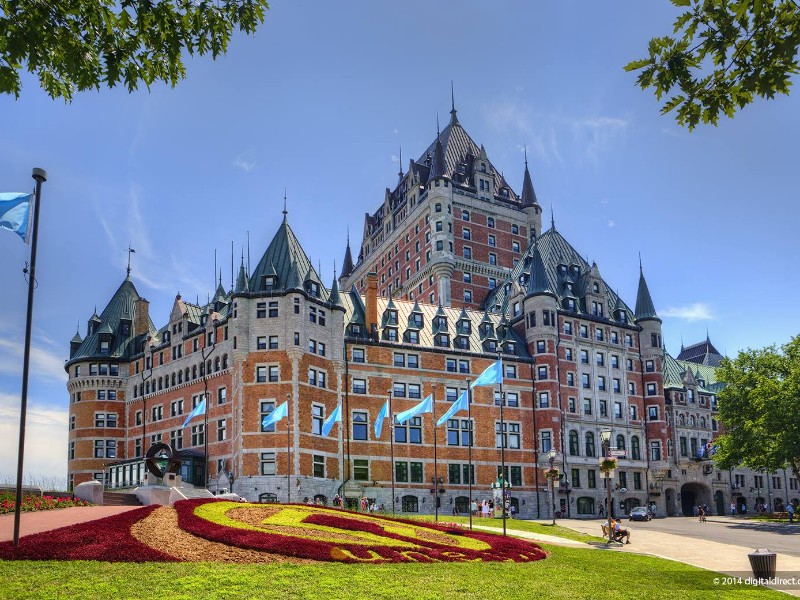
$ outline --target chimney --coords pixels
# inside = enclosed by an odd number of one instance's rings
[[[138,298],[135,303],[135,313],[133,327],[133,335],[138,336],[149,332],[149,301],[143,298]]]
[[[377,335],[377,328],[378,324],[377,313],[378,280],[377,273],[370,271],[367,275],[366,312],[366,324],[370,335]]]

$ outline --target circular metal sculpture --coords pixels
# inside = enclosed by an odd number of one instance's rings
[[[173,449],[170,445],[160,442],[151,446],[146,453],[146,467],[149,472],[159,478],[163,478],[166,473],[179,473],[182,462],[175,454]]]

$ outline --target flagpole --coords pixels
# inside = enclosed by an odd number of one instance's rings
[[[503,383],[502,373],[501,371],[500,385],[500,419],[501,441],[501,476],[500,480],[501,484],[501,511],[503,523],[503,535],[506,536],[506,522],[505,499],[505,489],[506,485],[505,472],[505,455],[504,451],[506,443],[507,437],[504,420],[504,406]],[[498,351],[498,361],[502,368],[501,355]]]
[[[436,417],[435,404],[436,398],[435,396],[436,386],[435,382],[432,386],[432,400],[431,404],[432,408],[433,444],[434,450],[434,496],[435,518],[435,522],[438,522],[439,504],[439,487],[438,470],[437,451],[436,428]]]
[[[391,492],[392,514],[395,515],[395,476],[394,453],[394,414],[392,410],[392,392],[390,388],[388,395],[390,426],[390,444],[391,466]]]
[[[469,512],[469,527],[471,531],[473,527],[472,519],[473,517],[472,508],[473,499],[472,482],[472,475],[473,471],[472,458],[473,432],[473,427],[471,417],[471,392],[470,385],[471,381],[468,377],[466,380],[467,385],[468,413],[469,430],[468,459],[468,468]]]
[[[289,401],[291,398],[291,394],[287,393],[287,433],[287,504],[291,504],[291,459],[290,440],[291,418],[289,412]]]
[[[36,182],[35,193],[35,202],[33,210],[33,219],[31,249],[31,258],[28,283],[27,314],[24,350],[20,416],[19,441],[16,487],[16,499],[14,515],[13,544],[16,548],[19,544],[20,514],[21,514],[23,465],[25,438],[28,384],[33,304],[35,285],[35,276],[38,230],[39,210],[42,183],[47,180],[47,172],[40,168],[33,168],[32,176]]]

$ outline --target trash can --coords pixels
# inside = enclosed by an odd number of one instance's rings
[[[762,579],[774,578],[776,574],[776,553],[768,551],[770,549],[757,549],[752,553],[748,554],[749,559],[754,577]]]

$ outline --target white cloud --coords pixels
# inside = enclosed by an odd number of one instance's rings
[[[690,321],[705,320],[712,320],[715,318],[710,307],[704,303],[695,303],[681,307],[671,307],[662,312],[660,316],[682,319]]]
[[[58,487],[66,488],[66,460],[68,411],[42,407],[35,400],[30,399],[26,415],[26,432],[23,474],[24,484],[36,484],[47,483],[47,487],[55,486],[54,480],[58,481]],[[11,482],[16,480],[16,474],[19,438],[19,397],[11,394],[0,393],[0,480]]]
[[[615,227],[616,224],[614,220],[612,219],[608,219],[607,221],[607,225],[610,229],[611,228]]]
[[[585,156],[592,164],[599,165],[610,144],[627,129],[629,121],[619,118],[602,116],[600,117],[588,117],[571,120],[570,127],[576,143],[583,148]]]
[[[243,171],[248,173],[252,171],[256,168],[257,164],[254,160],[244,155],[248,153],[243,153],[236,157],[232,162],[233,166],[234,166]]]
[[[392,154],[390,158],[392,163],[396,163],[399,162],[399,157],[396,155]]]
[[[30,356],[31,376],[39,379],[65,383],[67,379],[64,363],[65,356],[54,353],[32,344]],[[3,336],[0,340],[0,373],[18,375],[22,373],[24,345],[22,341],[12,341]]]

